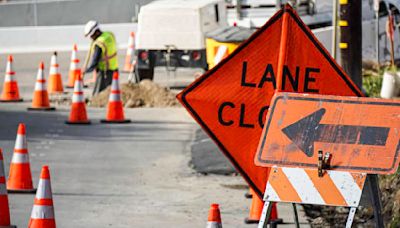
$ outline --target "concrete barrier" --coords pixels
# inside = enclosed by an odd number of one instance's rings
[[[25,53],[36,52],[59,51],[66,51],[70,50],[75,42],[78,46],[79,50],[88,50],[91,39],[83,36],[84,25],[75,25],[73,26],[34,26],[20,27],[0,28],[0,53]],[[119,24],[102,24],[101,29],[105,31],[111,31],[115,34],[119,49],[126,49],[130,31],[136,31],[138,25],[134,23],[121,23]]]
[[[139,7],[153,1],[151,0],[31,0],[29,1],[13,1],[2,3],[0,5],[0,27],[27,26],[44,26],[67,25],[78,25],[83,24],[89,20],[93,19],[105,24],[122,23],[131,23],[137,16]]]

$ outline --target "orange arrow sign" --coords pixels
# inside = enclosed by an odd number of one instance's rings
[[[216,143],[258,195],[262,198],[268,175],[268,169],[255,166],[254,157],[272,95],[277,91],[301,92],[350,96],[361,96],[362,94],[317,40],[309,29],[301,20],[293,9],[287,5],[284,10],[279,11],[260,29],[230,55],[179,94],[178,98],[195,119]]]
[[[318,168],[318,156],[316,152],[320,150],[331,153],[331,160],[330,165],[332,169],[344,171],[386,174],[396,172],[399,163],[400,139],[400,101],[371,98],[346,97],[288,93],[277,93],[273,99],[256,157],[256,164],[262,166],[270,166],[275,165],[285,167]]]

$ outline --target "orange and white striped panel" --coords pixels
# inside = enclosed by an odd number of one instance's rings
[[[366,177],[366,173],[357,173],[359,174],[339,171],[328,171],[321,177],[318,176],[318,170],[295,168],[281,168],[273,167],[270,173],[264,197],[264,200],[275,202],[288,202],[304,204],[329,205],[336,206],[357,207],[359,204]]]
[[[228,56],[228,47],[225,45],[222,45],[218,46],[218,47],[215,52],[214,61],[215,66],[217,64],[221,61],[226,57]]]

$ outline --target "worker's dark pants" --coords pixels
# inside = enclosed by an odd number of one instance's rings
[[[93,95],[95,95],[99,93],[108,87],[112,82],[113,73],[119,70],[113,70],[115,71],[109,70],[105,71],[97,71],[97,76],[93,91]]]

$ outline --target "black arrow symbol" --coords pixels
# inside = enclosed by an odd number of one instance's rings
[[[390,128],[384,127],[365,126],[347,125],[339,125],[319,124],[326,111],[323,107],[315,112],[282,129],[283,133],[301,150],[309,157],[313,156],[314,148],[314,142],[322,142],[338,144],[353,144],[362,145],[385,146]]]

